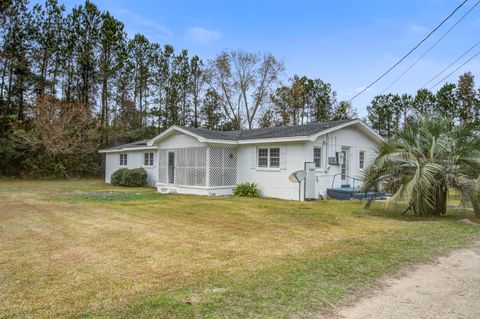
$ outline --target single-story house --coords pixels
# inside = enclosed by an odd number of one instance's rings
[[[265,128],[229,131],[217,131],[200,128],[173,126],[151,139],[99,150],[105,154],[105,182],[110,183],[111,174],[121,168],[135,168],[142,167],[148,172],[148,185],[156,187],[159,192],[217,196],[230,194],[237,183],[253,182],[258,184],[264,196],[286,199],[298,199],[300,190],[302,199],[316,199],[325,196],[327,188],[357,183],[363,169],[369,160],[375,156],[377,148],[384,139],[362,121],[355,119],[351,120],[334,121],[295,126]],[[301,186],[289,180],[289,175],[298,170],[306,170],[307,176]]]

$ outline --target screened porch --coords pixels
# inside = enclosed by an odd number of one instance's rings
[[[159,149],[159,161],[158,182],[160,186],[193,188],[204,189],[234,187],[237,181],[237,148],[220,146],[205,146],[203,147],[196,147],[165,149]]]

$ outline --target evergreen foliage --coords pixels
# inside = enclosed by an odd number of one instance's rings
[[[142,168],[138,168],[132,169],[122,168],[112,173],[111,178],[111,183],[118,186],[137,187],[141,187],[146,185],[147,181],[147,172]]]

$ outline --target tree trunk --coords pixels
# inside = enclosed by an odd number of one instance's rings
[[[436,192],[436,196],[435,207],[432,215],[439,216],[446,214],[447,202],[447,195],[448,193],[446,185],[442,184],[438,188]]]

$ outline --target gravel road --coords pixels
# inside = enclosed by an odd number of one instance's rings
[[[404,275],[385,280],[385,287],[371,293],[351,306],[337,310],[338,318],[365,319],[375,318],[402,319],[408,318],[437,319],[451,318],[474,319],[480,318],[480,240],[468,247],[453,251],[449,255],[439,258],[432,262],[419,265],[405,271]]]

